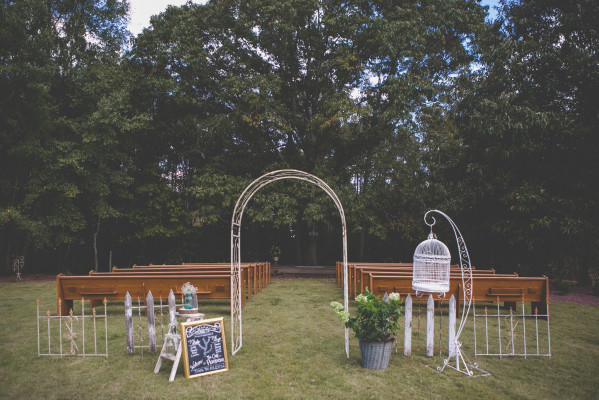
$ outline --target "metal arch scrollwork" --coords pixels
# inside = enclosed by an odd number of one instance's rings
[[[233,213],[231,227],[231,320],[232,352],[233,356],[242,346],[242,325],[241,302],[241,272],[240,263],[241,257],[240,253],[241,243],[241,225],[244,209],[256,192],[265,186],[276,181],[286,179],[294,179],[309,182],[323,189],[334,202],[337,207],[341,217],[342,226],[343,256],[344,298],[344,309],[348,311],[347,260],[347,240],[345,214],[341,203],[335,192],[321,179],[311,174],[299,170],[285,169],[268,173],[258,178],[248,185],[237,201]],[[349,329],[345,328],[345,350],[349,359]]]

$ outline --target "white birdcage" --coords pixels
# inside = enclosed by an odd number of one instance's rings
[[[417,292],[436,293],[445,293],[449,291],[450,264],[451,256],[448,247],[443,243],[436,239],[435,235],[431,232],[426,240],[420,243],[416,248],[413,259],[413,274],[412,289]]]

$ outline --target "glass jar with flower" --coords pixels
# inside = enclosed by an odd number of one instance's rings
[[[194,307],[194,302],[193,295],[197,292],[197,288],[190,284],[190,282],[187,282],[183,284],[181,288],[181,292],[184,296],[184,309],[193,309]]]
[[[356,297],[357,317],[351,317],[349,312],[344,311],[343,305],[338,302],[331,302],[332,307],[346,327],[352,329],[355,335],[359,339],[363,367],[373,369],[382,369],[387,368],[391,353],[393,342],[397,333],[398,323],[401,313],[401,302],[399,293],[393,293],[383,296],[376,296],[367,289],[364,293]]]

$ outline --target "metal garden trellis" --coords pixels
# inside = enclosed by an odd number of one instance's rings
[[[305,181],[313,184],[324,190],[334,202],[337,207],[341,217],[342,227],[343,255],[344,299],[344,309],[348,312],[347,259],[347,242],[345,214],[339,198],[326,182],[315,176],[306,172],[290,169],[284,169],[270,172],[258,178],[248,185],[237,201],[232,215],[231,232],[231,322],[232,352],[233,356],[242,346],[242,325],[241,302],[241,272],[240,263],[241,257],[240,253],[241,225],[244,210],[246,206],[256,192],[265,186],[273,182],[286,179],[293,179]],[[345,328],[345,350],[349,359],[349,329]]]
[[[471,368],[481,371],[484,375],[488,375],[489,373],[478,368],[476,363],[469,365],[465,360],[461,348],[461,344],[459,338],[466,322],[472,303],[472,269],[468,251],[464,240],[456,224],[444,213],[438,210],[428,210],[424,216],[424,223],[431,227],[436,223],[436,219],[430,213],[436,213],[446,218],[453,230],[456,239],[459,255],[459,260],[462,280],[463,300],[463,307],[459,326],[453,340],[453,353],[450,348],[449,356],[444,360],[443,366],[437,368],[437,372],[442,372],[446,366],[472,377],[474,374]],[[438,267],[438,260],[434,259],[417,264],[416,259],[417,254],[415,252],[414,269],[413,278],[418,276],[427,277],[427,271],[416,271],[417,267],[426,269],[428,264],[432,264],[436,270]],[[439,283],[437,279],[427,291],[434,293],[439,293],[438,288],[445,287],[445,285]],[[455,354],[456,363],[455,367],[450,364],[451,353]],[[443,275],[447,280],[447,288],[449,285],[449,273]],[[429,216],[432,220],[431,224],[426,220]],[[422,285],[419,290],[422,291],[427,285]],[[443,260],[444,264],[447,261]]]

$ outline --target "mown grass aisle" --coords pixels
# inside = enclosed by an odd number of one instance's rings
[[[599,326],[599,307],[555,303],[551,305],[551,333],[553,358],[547,359],[514,359],[478,358],[478,363],[494,375],[484,378],[446,377],[429,370],[425,365],[440,366],[443,358],[437,356],[431,359],[417,355],[409,358],[394,352],[388,369],[379,371],[368,370],[361,368],[358,342],[352,337],[350,343],[350,359],[346,358],[344,348],[344,330],[328,303],[333,300],[342,300],[343,292],[331,279],[274,279],[271,285],[249,300],[243,311],[243,347],[236,356],[229,355],[231,371],[186,381],[181,366],[174,382],[167,382],[171,363],[165,362],[159,374],[152,373],[158,354],[127,355],[122,303],[110,303],[108,310],[109,358],[37,357],[35,300],[38,296],[43,307],[55,312],[55,286],[54,282],[15,284],[0,284],[0,397],[10,399],[30,398],[127,399],[188,399],[195,398],[234,399],[238,398],[259,399],[280,398],[303,399],[313,398],[348,399],[446,398],[529,399],[569,398],[589,399],[599,397],[599,339],[596,333]],[[200,302],[206,318],[225,317],[229,353],[230,349],[229,302]]]

